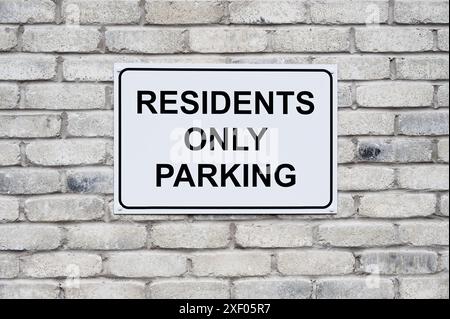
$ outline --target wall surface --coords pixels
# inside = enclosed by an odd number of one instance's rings
[[[449,298],[448,256],[449,234],[449,108],[449,2],[440,0],[332,0],[262,1],[0,0],[0,298],[76,298],[99,297],[158,298],[185,297],[236,298]],[[339,210],[337,216],[230,215],[212,216],[190,215],[118,217],[112,214],[113,158],[112,66],[114,62],[285,63],[337,63],[339,68]]]

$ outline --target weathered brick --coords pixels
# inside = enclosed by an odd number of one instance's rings
[[[395,295],[395,290],[393,281],[391,279],[381,278],[373,278],[367,277],[365,278],[351,277],[346,278],[320,279],[317,283],[317,298],[322,299],[393,299]]]
[[[348,163],[354,161],[356,148],[355,144],[351,139],[345,138],[339,138],[338,143],[338,163]]]
[[[439,140],[437,144],[438,150],[438,160],[441,161],[445,162],[449,162],[449,140],[448,138],[444,138],[444,139]]]
[[[227,60],[228,63],[237,64],[310,64],[310,57],[306,55],[282,54],[278,54],[274,54],[254,55],[247,54],[243,55],[238,55],[240,54],[230,56]]]
[[[22,45],[23,51],[34,52],[92,52],[99,51],[98,47],[101,39],[101,34],[99,30],[93,27],[73,27],[51,26],[39,26],[27,27],[26,25],[22,38]]]
[[[62,232],[57,226],[51,225],[40,225],[18,224],[6,224],[4,225],[0,225],[0,250],[48,250],[57,248],[61,244],[62,238]]]
[[[72,252],[57,252],[53,253],[41,253],[23,257],[21,259],[21,269],[24,275],[28,277],[38,278],[67,277],[71,277],[75,275],[77,277],[87,277],[94,276],[100,273],[102,269],[102,260],[100,256],[95,254]]]
[[[0,170],[0,194],[39,194],[56,192],[61,190],[61,183],[59,174],[57,170],[28,168],[11,168],[9,169],[4,169]]]
[[[293,247],[312,246],[313,240],[313,230],[312,226],[304,223],[288,222],[264,222],[256,222],[236,223],[236,244],[243,247]]]
[[[119,281],[104,279],[82,279],[77,282],[77,285],[64,287],[65,294],[65,298],[70,299],[145,299],[145,283],[133,281]]]
[[[338,183],[338,190],[382,190],[392,188],[394,184],[394,169],[386,167],[380,167],[357,165],[359,166],[345,167],[338,167],[338,174],[340,177]]]
[[[407,24],[441,23],[449,23],[449,2],[445,0],[406,0],[396,0],[394,8],[394,21],[398,23]]]
[[[107,141],[92,139],[69,139],[71,140],[33,141],[26,145],[26,152],[27,158],[31,163],[36,165],[51,166],[77,165],[99,164],[105,161],[106,153]]]
[[[179,253],[147,252],[121,252],[117,253],[109,254],[105,266],[106,272],[114,276],[135,278],[142,277],[163,277],[178,276],[184,274],[187,268],[187,260],[185,256]]]
[[[313,62],[317,64],[337,64],[338,68],[338,78],[341,80],[365,80],[386,79],[390,79],[390,62],[389,57],[364,55],[364,56],[353,55],[351,56],[323,56],[325,57],[318,56],[313,58]]]
[[[100,197],[89,195],[84,196],[74,195],[54,195],[50,196],[35,197],[25,200],[25,213],[28,219],[29,220],[34,222],[41,221],[47,222],[60,221],[74,221],[95,220],[103,217],[104,209],[103,207],[104,203]]]
[[[37,54],[36,55],[24,54],[4,54],[0,56],[0,79],[5,80],[45,80],[53,78],[56,74],[56,58],[52,56],[41,55]]]
[[[55,299],[59,297],[60,291],[59,287],[59,283],[55,281],[45,281],[23,280],[2,280],[0,283],[0,299]]]
[[[105,193],[109,194],[113,193],[113,172],[111,168],[104,167],[100,168],[82,168],[69,170],[67,173],[67,188],[69,192],[78,193]]]
[[[257,251],[231,251],[229,252],[218,252],[196,253],[191,256],[192,264],[192,271],[194,275],[201,276],[229,277],[266,275],[270,272],[271,266],[271,258],[269,252]]]
[[[277,52],[344,52],[349,50],[350,43],[349,40],[349,30],[340,28],[310,27],[300,27],[298,28],[285,28],[275,30],[272,35],[272,51]]]
[[[189,31],[189,45],[192,51],[196,52],[213,53],[218,53],[259,52],[264,51],[267,47],[268,42],[267,37],[267,32],[264,30],[253,28],[229,28],[225,29],[209,28],[194,28]]]
[[[105,36],[106,36],[106,45],[109,51],[114,52],[148,53],[177,53],[185,51],[184,34],[184,29],[154,29],[132,28],[116,28],[112,27],[107,29]]]
[[[160,280],[153,282],[149,285],[151,299],[229,299],[229,285],[226,281],[218,280],[200,279],[202,280],[192,279],[174,280],[168,279],[170,280]]]
[[[449,86],[450,85],[447,84],[439,86],[438,91],[437,98],[438,106],[442,107],[447,106],[448,108],[449,104]]]
[[[397,240],[395,234],[395,228],[393,224],[380,222],[365,222],[353,221],[349,222],[335,222],[325,223],[319,226],[319,239],[321,243],[328,245],[342,247],[383,246],[388,246],[396,244]]]
[[[337,213],[336,217],[341,218],[349,217],[353,216],[356,212],[356,208],[354,200],[352,195],[348,194],[338,193],[338,204]]]
[[[84,137],[92,137],[96,136],[103,137],[112,137],[114,132],[113,112],[109,111],[99,111],[95,112],[73,112],[68,113],[68,121],[67,132],[69,136]]]
[[[52,114],[43,115],[35,114],[16,113],[14,114],[8,114],[0,115],[0,121],[2,124],[0,127],[0,137],[17,137],[21,138],[44,137],[52,137],[59,136],[61,125],[61,116]]]
[[[398,79],[414,79],[435,80],[442,79],[444,80],[449,78],[449,58],[447,57],[423,56],[425,57],[419,56],[421,57],[408,57],[400,58],[396,60],[397,76]]]
[[[422,166],[410,166],[400,167],[398,170],[398,180],[400,188],[414,189],[421,190],[421,189],[444,190],[449,190],[449,169],[448,165],[438,165],[426,166],[420,165]]]
[[[353,104],[352,93],[352,89],[351,85],[345,84],[340,83],[339,85],[338,83],[338,107],[348,107],[352,105]]]
[[[444,51],[449,51],[449,30],[448,28],[446,29],[442,29],[438,30],[438,46],[439,50]]]
[[[420,194],[398,193],[374,193],[362,195],[360,199],[359,214],[364,217],[383,218],[405,218],[423,216],[429,216],[435,213],[436,199],[434,194]]]
[[[217,248],[226,247],[228,244],[230,234],[229,225],[225,223],[209,223],[162,223],[154,225],[152,228],[151,234],[152,244],[158,247],[165,248]]]
[[[146,23],[151,24],[209,24],[220,23],[225,14],[225,4],[219,1],[167,1],[151,0],[145,2],[146,18]]]
[[[358,105],[366,107],[417,107],[430,106],[432,105],[434,90],[432,84],[418,83],[383,83],[381,84],[373,84],[361,85],[357,87],[356,96]]]
[[[19,272],[19,262],[18,258],[14,255],[10,255],[0,254],[0,278],[14,278],[18,276]]]
[[[147,235],[146,229],[144,225],[125,224],[99,224],[82,224],[67,227],[67,247],[74,249],[85,249],[108,250],[135,249],[144,247],[146,243]]]
[[[50,0],[0,0],[0,23],[46,23],[55,21],[55,3]]]
[[[449,277],[447,273],[446,275],[430,276],[418,277],[400,278],[399,285],[400,297],[404,299],[449,299]]]
[[[449,225],[448,221],[406,221],[399,224],[400,239],[402,243],[411,245],[416,246],[421,246],[442,245],[449,246]]]
[[[395,114],[376,111],[362,111],[347,110],[339,112],[339,130],[338,128],[339,135],[394,135]]]
[[[348,252],[321,250],[310,250],[306,251],[285,251],[278,253],[278,270],[285,275],[337,275],[348,274],[353,272],[355,260],[352,253]]]
[[[435,111],[433,112],[426,112],[404,113],[399,115],[399,133],[403,135],[449,135],[449,115],[448,111]]]
[[[386,274],[390,275],[397,274],[425,274],[437,272],[438,260],[436,252],[418,250],[411,251],[407,250],[391,250],[385,251],[377,250],[373,251],[362,252],[360,255],[360,264],[361,270],[367,273],[380,274]]]
[[[139,0],[64,0],[62,7],[62,15],[65,23],[70,25],[85,24],[138,24],[140,16]]]
[[[405,28],[389,27],[371,28],[363,27],[355,29],[356,45],[357,49],[363,52],[407,52],[430,51],[433,49],[433,34],[431,29],[421,28]]]
[[[449,270],[449,250],[440,252],[439,257],[440,255],[439,266],[439,270],[446,271],[448,272]]]
[[[3,51],[7,51],[13,49],[17,44],[17,36],[18,28],[16,27],[6,26],[8,27],[0,27],[0,52]]]
[[[378,162],[432,162],[433,144],[431,140],[415,139],[404,139],[400,138],[394,139],[366,138],[359,138],[357,146],[357,152],[356,156],[359,161]]]
[[[5,197],[1,196],[0,199],[0,222],[4,222],[13,221],[17,220],[19,217],[19,200],[15,198]]]
[[[3,166],[16,165],[20,164],[20,147],[18,142],[17,142],[0,141],[0,151],[1,149],[0,158],[0,166]]]
[[[442,194],[440,201],[440,214],[444,216],[449,216],[449,195],[447,194],[443,195]]]
[[[233,283],[235,294],[235,298],[240,299],[306,299],[310,298],[312,291],[312,282],[306,279],[286,278],[275,279],[250,279],[238,280]]]
[[[307,17],[306,2],[301,0],[293,1],[277,1],[274,6],[274,1],[266,0],[248,1],[234,0],[229,3],[229,22],[235,24],[274,24],[297,23],[306,22]]]
[[[17,85],[15,84],[1,83],[0,86],[0,109],[7,109],[14,108],[17,106],[19,98],[19,89]]]
[[[313,23],[322,24],[363,24],[386,23],[388,19],[388,0],[372,0],[354,1],[342,0],[320,1],[317,0],[312,2],[310,6],[311,14],[311,19]]]

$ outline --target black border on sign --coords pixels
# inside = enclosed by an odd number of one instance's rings
[[[333,76],[327,69],[298,69],[244,68],[179,68],[156,67],[154,68],[126,68],[120,71],[118,78],[118,97],[119,107],[118,111],[119,117],[118,122],[119,136],[118,151],[119,155],[118,164],[118,169],[119,173],[118,180],[118,200],[121,206],[126,209],[159,209],[184,210],[191,209],[228,210],[264,209],[285,210],[312,209],[324,209],[330,207],[333,201],[333,170],[334,166],[333,157]],[[121,196],[122,185],[121,184],[121,139],[122,141],[121,132],[121,85],[122,75],[127,71],[237,71],[260,72],[324,72],[329,76],[330,80],[330,200],[326,205],[322,206],[128,206],[123,203]]]

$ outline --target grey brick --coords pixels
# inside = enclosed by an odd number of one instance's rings
[[[444,139],[439,140],[437,144],[438,150],[438,160],[441,161],[449,163],[449,140],[448,138],[444,138]]]
[[[10,254],[0,254],[0,278],[14,278],[18,276],[19,272],[19,261],[17,257],[17,256]]]
[[[449,19],[449,5],[448,1],[442,0],[418,0],[420,1],[412,0],[396,0],[394,8],[394,21],[398,23],[409,24],[439,23],[448,23]]]
[[[114,132],[113,122],[113,112],[109,111],[97,111],[95,112],[72,112],[68,113],[68,121],[67,132],[69,136],[84,137],[93,137],[97,136],[102,137],[112,137]]]
[[[415,139],[404,139],[400,138],[394,139],[366,138],[359,138],[357,146],[357,152],[356,156],[359,161],[376,162],[432,162],[433,144],[431,140]]]
[[[439,50],[444,51],[449,51],[449,30],[448,28],[446,29],[442,29],[438,30],[438,46]]]
[[[425,111],[427,112],[404,113],[399,115],[399,133],[403,135],[449,135],[449,115],[448,111],[437,111],[431,112]]]
[[[450,85],[447,84],[439,86],[437,97],[438,101],[438,106],[442,107],[447,106],[448,108],[449,104],[449,86]]]
[[[55,3],[50,0],[0,0],[0,23],[46,23],[55,21]]]
[[[317,298],[322,299],[393,299],[395,295],[395,290],[393,281],[385,278],[371,278],[347,277],[345,278],[321,279],[317,281]]]
[[[61,183],[59,174],[57,170],[45,169],[23,168],[12,168],[8,169],[4,169],[0,170],[0,194],[40,194],[57,192],[61,190]]]
[[[62,232],[57,226],[51,225],[40,225],[18,224],[7,224],[5,225],[0,225],[0,250],[18,250],[22,251],[27,250],[46,250],[55,249],[60,246],[62,239]]]
[[[394,169],[387,167],[380,167],[357,165],[359,166],[343,167],[338,167],[338,174],[340,177],[338,181],[338,190],[380,190],[389,189],[394,186]]]
[[[1,149],[0,158],[0,166],[5,166],[16,165],[20,164],[20,147],[18,142],[8,142],[0,141],[0,151]]]
[[[149,287],[151,298],[156,299],[229,299],[229,285],[226,281],[218,280],[203,279],[199,280],[195,279],[189,279],[177,280],[170,279],[166,280],[158,280],[151,283]]]
[[[355,156],[356,146],[352,140],[347,138],[339,138],[338,141],[338,163],[347,163],[352,162],[355,160]]]
[[[395,115],[391,113],[375,111],[362,111],[346,110],[339,112],[339,126],[338,131],[339,135],[394,135],[394,129]]]
[[[15,198],[6,197],[0,196],[0,222],[4,222],[13,221],[17,220],[19,217],[19,200]]]
[[[440,214],[444,216],[449,216],[449,195],[447,194],[441,196],[440,205]]]
[[[402,188],[420,190],[424,189],[441,190],[449,190],[449,169],[448,165],[437,165],[425,166],[421,165],[419,166],[414,166],[400,167],[398,170],[398,182],[400,187]]]
[[[415,246],[429,246],[436,245],[449,246],[449,225],[448,221],[406,221],[399,224],[400,239],[403,244],[407,244]]]
[[[15,84],[1,83],[0,86],[0,109],[9,109],[14,108],[17,106],[19,98],[19,89],[17,85]]]
[[[45,137],[54,137],[59,136],[61,125],[61,118],[59,115],[49,114],[45,115],[41,114],[19,113],[13,114],[4,114],[0,115],[0,121],[2,124],[0,127],[0,137],[16,137],[20,138]]]
[[[449,299],[449,278],[448,274],[445,275],[431,276],[400,278],[399,290],[401,298],[406,299]]]
[[[15,27],[5,26],[7,27],[0,27],[0,52],[3,51],[7,51],[13,49],[17,44],[17,35],[18,29],[19,28]]]
[[[344,218],[353,216],[356,212],[356,209],[354,200],[352,194],[338,193],[338,202],[337,215],[335,215],[339,218]]]
[[[338,83],[338,107],[348,107],[352,105],[353,104],[352,93],[352,89],[351,85],[344,84],[340,83],[339,85]]]
[[[67,191],[75,193],[104,193],[109,194],[113,193],[113,172],[111,168],[104,167],[98,168],[82,168],[72,169],[67,172]]]
[[[449,57],[419,56],[421,57],[406,57],[397,59],[397,74],[397,79],[410,79],[437,80],[441,79],[444,80],[449,78]]]
[[[5,54],[0,56],[0,79],[5,80],[43,80],[52,79],[56,74],[56,58],[53,56],[42,55],[38,54],[34,55],[26,54]]]
[[[431,84],[421,83],[383,83],[381,84],[373,84],[361,85],[357,87],[356,96],[358,104],[365,107],[415,107],[432,106],[434,88]]]
[[[308,299],[311,295],[312,289],[312,285],[310,281],[306,279],[288,278],[271,278],[269,279],[248,279],[238,280],[233,283],[236,298],[241,299]]]
[[[0,299],[58,299],[60,291],[59,287],[59,283],[55,281],[44,281],[22,280],[2,280],[0,283]]]
[[[70,299],[145,299],[145,283],[136,281],[119,281],[107,279],[81,279],[79,282],[79,286],[69,286],[64,288],[65,294],[65,298]]]

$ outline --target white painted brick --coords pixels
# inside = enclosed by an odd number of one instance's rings
[[[394,21],[398,23],[407,24],[441,23],[449,23],[449,2],[445,0],[397,0],[394,7]]]
[[[18,224],[8,224],[4,225],[0,225],[0,250],[47,250],[54,249],[60,246],[62,239],[62,232],[57,226],[51,225],[40,225]]]
[[[371,107],[413,107],[432,106],[434,88],[431,84],[421,83],[383,83],[381,84],[373,84],[361,85],[357,87],[356,95],[357,101],[360,106]]]
[[[434,194],[420,194],[398,193],[374,193],[370,194],[363,194],[360,199],[359,214],[364,217],[383,218],[405,218],[423,216],[429,216],[435,213],[436,199]]]
[[[4,169],[0,170],[0,194],[36,194],[51,193],[60,191],[61,187],[60,175],[57,170],[47,169],[23,168],[12,168],[8,169]]]
[[[377,285],[375,286],[372,278],[346,277],[348,278],[319,279],[317,283],[317,298],[322,299],[393,299],[395,295],[395,290],[393,281],[391,279],[381,278],[377,278]]]
[[[113,194],[113,172],[111,168],[107,167],[102,167],[100,168],[81,168],[69,170],[67,173],[67,188],[68,192],[79,193],[102,193]]]
[[[395,115],[391,113],[372,111],[365,111],[343,110],[338,113],[338,120],[339,126],[338,131],[339,135],[393,135],[394,131]]]
[[[0,141],[0,166],[3,166],[16,165],[20,164],[20,147],[18,142],[17,142]]]
[[[432,276],[416,277],[400,278],[399,286],[400,294],[401,298],[406,299],[449,299],[449,278],[448,274],[444,275]]]
[[[354,268],[355,260],[352,253],[348,252],[321,250],[310,250],[306,251],[285,251],[278,253],[278,270],[285,275],[339,275],[352,273]]]
[[[343,80],[365,80],[386,79],[390,79],[390,57],[365,55],[364,56],[356,55],[352,55],[350,56],[323,56],[325,57],[318,56],[313,58],[313,62],[317,64],[337,64],[338,68],[338,79]]]
[[[421,190],[421,189],[444,190],[449,190],[449,169],[448,165],[440,165],[424,166],[420,166],[412,166],[400,167],[398,170],[398,181],[401,188]]]
[[[338,107],[348,107],[352,105],[353,104],[352,95],[352,89],[351,85],[345,84],[340,83],[339,85],[338,83]]]
[[[106,46],[110,52],[152,53],[179,53],[185,51],[184,34],[184,30],[171,28],[167,29],[128,28],[116,28],[112,27],[107,29],[105,36],[106,36]]]
[[[94,224],[82,224],[67,227],[67,247],[74,249],[85,249],[108,250],[133,249],[141,248],[145,246],[147,237],[146,229],[144,225],[127,224],[104,224],[96,223]]]
[[[0,0],[0,23],[39,23],[54,22],[55,18],[56,6],[54,2],[50,0]]]
[[[399,224],[400,239],[402,243],[415,246],[427,246],[438,245],[449,246],[449,225],[448,221],[406,221]]]
[[[53,253],[41,253],[21,258],[21,270],[26,277],[41,278],[72,277],[75,272],[77,277],[87,277],[94,276],[100,273],[102,269],[102,260],[100,256],[95,254],[72,252],[57,252]]]
[[[440,209],[440,214],[444,216],[449,216],[449,195],[447,194],[441,196]]]
[[[338,174],[339,178],[338,185],[338,190],[382,190],[392,188],[394,184],[394,169],[386,167],[357,165],[359,166],[345,167],[338,167]]]
[[[437,97],[438,99],[438,106],[442,107],[443,106],[449,106],[449,84],[447,84],[439,86]]]
[[[237,24],[274,24],[299,23],[306,22],[307,18],[306,1],[301,0],[293,1],[276,1],[258,0],[250,1],[232,0],[229,5],[229,17],[230,23]]]
[[[441,161],[445,162],[449,162],[449,140],[448,138],[444,138],[444,139],[439,140],[437,144],[438,148],[438,160]]]
[[[89,27],[73,27],[51,26],[34,26],[32,27],[26,27],[22,36],[22,45],[23,51],[32,52],[92,52],[99,51],[98,46],[101,39],[101,33],[97,28]]]
[[[19,262],[18,258],[14,255],[7,254],[0,254],[0,278],[14,278],[18,276],[19,272]]]
[[[15,84],[1,83],[0,86],[0,109],[6,109],[15,108],[17,105],[19,98],[19,89],[17,85]]]
[[[386,251],[376,250],[374,251],[368,251],[360,253],[360,263],[361,270],[367,273],[378,274],[386,274],[390,275],[397,274],[425,274],[437,272],[438,260],[436,252],[421,250],[390,250]]]
[[[438,30],[438,46],[439,50],[444,51],[449,51],[449,30],[448,28],[446,29],[442,29]]]
[[[401,138],[391,139],[369,138],[358,138],[357,151],[356,157],[359,161],[380,162],[432,162],[433,145],[432,140],[416,139],[405,139]]]
[[[349,40],[349,30],[345,28],[306,27],[300,27],[298,28],[284,28],[275,30],[272,35],[272,48],[274,52],[344,52],[349,50],[350,43]]]
[[[397,79],[413,79],[436,80],[440,79],[444,80],[449,78],[449,57],[419,56],[421,57],[408,57],[400,58],[396,60],[397,64]]]
[[[100,197],[91,195],[55,195],[49,196],[34,197],[30,198],[25,201],[25,213],[28,219],[33,222],[41,221],[45,222],[62,221],[76,221],[95,220],[100,218],[104,215],[103,201]]]
[[[31,84],[27,86],[25,98],[25,107],[35,109],[96,109],[105,107],[105,86],[96,84],[78,84],[56,83],[50,84],[46,83],[44,84]]]
[[[433,34],[431,29],[421,28],[405,28],[389,27],[371,28],[363,27],[355,29],[356,45],[357,49],[363,52],[412,52],[429,51],[433,49]]]
[[[259,251],[231,251],[227,252],[217,252],[195,253],[191,256],[192,264],[192,271],[194,275],[199,276],[232,277],[247,276],[260,276],[269,274],[271,267],[271,258],[269,252]]]
[[[84,137],[92,137],[96,136],[105,137],[112,137],[114,132],[113,123],[113,112],[109,111],[97,111],[95,112],[82,112],[68,113],[68,121],[67,132],[69,136]]]
[[[59,283],[55,281],[45,281],[23,280],[2,280],[0,283],[0,299],[58,299],[60,292]]]
[[[338,193],[338,202],[337,215],[335,215],[339,218],[344,218],[353,216],[356,212],[356,209],[354,200],[351,194]]]
[[[178,276],[183,274],[186,272],[187,262],[186,257],[179,253],[170,253],[143,251],[145,252],[123,252],[110,254],[107,258],[105,265],[106,272],[114,276],[135,278],[142,277],[163,277]]]
[[[153,282],[149,285],[150,293],[152,299],[226,299],[230,298],[229,293],[229,285],[226,281],[218,280],[200,279],[202,280],[192,279],[174,280],[171,279],[167,280],[160,280]]]
[[[341,138],[338,141],[338,163],[348,163],[354,161],[355,157],[356,146],[355,145],[351,139],[347,139]]]
[[[233,283],[235,294],[235,298],[240,299],[306,299],[310,298],[312,291],[312,286],[310,281],[306,279],[286,278],[278,278],[274,279],[248,279],[238,280]]]
[[[381,222],[370,222],[352,221],[350,222],[331,222],[320,225],[318,230],[320,242],[327,245],[342,247],[361,247],[366,246],[370,247],[375,246],[388,246],[396,244],[397,240],[395,234],[395,228],[393,224]]]
[[[251,28],[229,28],[225,29],[209,28],[194,28],[189,31],[189,43],[190,47],[193,52],[213,53],[219,53],[260,52],[265,51],[268,44],[267,36],[267,31],[261,29]]]
[[[0,196],[0,222],[4,222],[13,221],[17,220],[19,217],[19,200],[15,198],[6,197]]]
[[[427,112],[404,113],[399,115],[399,133],[405,135],[449,135],[449,111],[430,111],[432,112],[425,111]]]
[[[62,15],[66,24],[114,24],[138,24],[140,16],[139,0],[64,0],[62,7]]]
[[[79,287],[64,287],[65,294],[65,298],[70,299],[145,299],[145,283],[134,281],[119,281],[104,279],[81,279],[79,282]]]
[[[263,222],[246,222],[236,224],[236,244],[243,247],[295,247],[312,246],[313,240],[313,230],[312,226],[304,223],[288,222]]]
[[[53,78],[56,73],[56,58],[53,56],[42,55],[36,54],[37,55],[23,54],[5,54],[0,56],[0,79],[5,80],[44,80]]]
[[[61,125],[61,116],[50,114],[46,115],[32,114],[16,114],[8,114],[0,115],[0,121],[2,124],[0,127],[0,137],[21,137],[25,138],[30,137],[54,137],[59,136]]]
[[[150,0],[145,2],[146,18],[146,23],[151,24],[211,24],[220,23],[225,14],[225,4],[219,1],[209,1],[205,0],[201,1],[168,1]]]
[[[362,0],[357,1],[339,0],[324,1],[316,0],[311,2],[310,6],[311,14],[311,19],[313,23],[322,24],[361,24],[386,23],[388,19],[388,0]]]
[[[17,44],[17,36],[18,28],[16,27],[7,26],[5,27],[0,27],[0,52],[3,51],[7,51],[13,49]]]
[[[103,162],[106,156],[106,152],[107,142],[103,140],[89,139],[71,139],[69,140],[54,140],[50,141],[46,140],[29,142],[26,147],[26,152],[27,158],[31,163],[36,165],[51,166],[80,165],[99,164]]]
[[[226,247],[229,242],[230,233],[229,224],[223,223],[219,224],[213,223],[161,223],[153,226],[151,233],[152,245],[163,248],[219,248]]]

